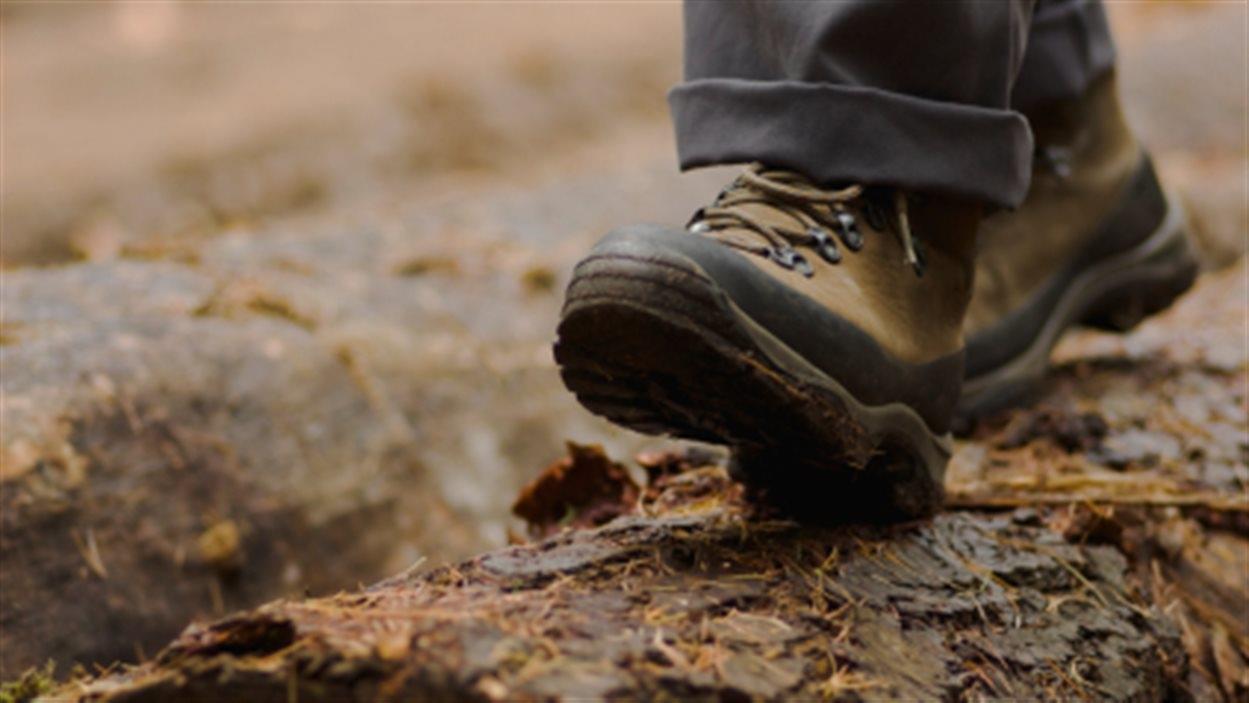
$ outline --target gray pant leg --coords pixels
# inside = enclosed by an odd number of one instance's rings
[[[1033,0],[944,0],[936,2],[901,2],[894,0],[779,1],[775,0],[687,0],[685,7],[685,81],[669,94],[682,168],[753,161],[794,169],[822,182],[852,182],[955,194],[1005,206],[1019,205],[1027,192],[1033,140],[1024,117],[1010,109],[1012,88],[1021,66]]]
[[[1037,0],[1022,67],[1012,93],[1011,103],[1014,108],[1025,113],[1049,101],[1074,99],[1082,95],[1093,81],[1114,67],[1115,51],[1105,10],[1100,0]]]

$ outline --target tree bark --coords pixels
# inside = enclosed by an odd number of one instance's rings
[[[1088,540],[1093,531],[1064,522],[1065,511],[962,512],[892,527],[810,528],[759,514],[719,467],[700,467],[665,476],[646,490],[639,514],[619,518],[602,527],[565,531],[540,543],[512,547],[424,574],[405,574],[356,593],[309,601],[282,601],[208,625],[189,628],[154,661],[135,670],[79,685],[77,699],[120,701],[197,700],[304,701],[451,699],[485,700],[670,697],[730,700],[812,698],[914,700],[999,698],[1148,701],[1181,698],[1205,682],[1189,664],[1180,627],[1151,600],[1161,584],[1145,582],[1119,549]],[[1172,572],[1191,566],[1183,557],[1159,577],[1171,588],[1181,585]]]

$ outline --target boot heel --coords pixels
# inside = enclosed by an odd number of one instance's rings
[[[1083,325],[1108,332],[1123,333],[1131,330],[1146,318],[1166,309],[1193,284],[1199,269],[1185,241],[1181,240],[1164,255],[1118,275],[1122,278],[1115,282],[1089,305],[1085,314],[1079,321]]]

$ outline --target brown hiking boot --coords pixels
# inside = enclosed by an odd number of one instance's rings
[[[1186,221],[1177,201],[1163,194],[1149,158],[1128,128],[1118,98],[1113,74],[1095,83],[1082,99],[1049,105],[1028,115],[1038,144],[1030,194],[1018,211],[993,214],[981,224],[974,294],[965,325],[967,344],[966,380],[959,409],[963,426],[976,417],[1020,401],[1034,393],[1047,369],[1050,352],[1064,330],[1077,323],[1120,332],[1131,328],[1144,317],[1167,307],[1194,279],[1197,268],[1186,234]]]
[[[975,232],[980,206],[857,186],[834,190],[817,187],[799,174],[753,165],[692,219],[687,232],[653,226],[630,226],[610,233],[577,266],[567,292],[554,353],[566,385],[588,409],[628,428],[729,445],[735,450],[735,474],[765,488],[772,499],[804,513],[817,506],[826,518],[873,519],[926,514],[937,507],[949,446],[945,440],[963,374],[962,320],[970,292]],[[830,507],[830,496],[846,503]]]

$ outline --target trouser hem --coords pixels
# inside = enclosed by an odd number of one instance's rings
[[[760,81],[716,78],[690,81],[677,86],[669,94],[682,170],[720,164],[759,161],[772,166],[795,170],[821,183],[856,183],[894,186],[916,191],[935,192],[970,198],[996,206],[1015,207],[1025,198],[1030,179],[1033,143],[1030,130],[1023,116],[1011,111],[929,100],[865,87],[783,81]]]

